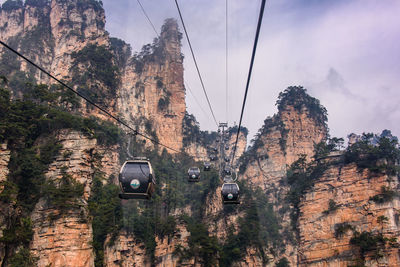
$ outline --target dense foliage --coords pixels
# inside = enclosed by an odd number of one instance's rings
[[[334,138],[328,138],[328,140],[327,141],[323,141],[319,143],[314,146],[314,153],[315,151],[314,158],[316,160],[318,160],[327,156],[332,152],[337,151],[339,151],[342,147],[343,149],[344,139],[342,138],[332,137]]]
[[[11,212],[7,215],[7,225],[3,232],[5,233],[1,241],[5,244],[7,253],[11,257],[4,260],[10,264],[21,264],[22,259],[29,266],[34,259],[25,253],[32,236],[32,224],[28,218],[38,200],[42,198],[48,201],[49,205],[59,208],[61,213],[80,207],[79,200],[83,193],[83,186],[75,181],[62,170],[63,177],[58,181],[46,180],[44,174],[59,152],[61,146],[55,138],[55,133],[62,129],[75,129],[106,144],[113,144],[119,140],[119,131],[114,125],[91,118],[85,118],[71,114],[71,108],[78,106],[78,101],[71,94],[56,86],[49,87],[45,85],[39,85],[27,84],[27,90],[21,99],[10,100],[10,92],[6,89],[0,87],[0,142],[7,142],[8,147],[11,151],[11,156],[9,164],[9,173],[7,181],[0,185],[5,187],[0,194],[0,201],[7,203],[12,203],[12,208],[19,211],[18,215]],[[11,253],[19,246],[19,249],[16,254]],[[38,142],[39,138],[43,142]]]
[[[392,201],[394,197],[398,197],[399,195],[399,193],[385,186],[382,186],[381,188],[381,192],[378,194],[370,198],[370,200],[374,201],[376,203],[383,204],[381,203],[386,203]]]
[[[370,133],[366,134],[364,133],[360,139],[355,143],[348,147],[344,155],[344,159],[345,163],[350,163],[355,162],[360,169],[368,168],[371,172],[380,173],[385,173],[389,175],[395,175],[398,170],[397,163],[400,159],[400,151],[398,147],[398,140],[395,138],[389,138],[385,136],[379,137]]]
[[[194,259],[194,264],[199,263],[203,266],[207,266],[209,267],[216,266],[217,262],[217,257],[220,251],[220,247],[217,238],[214,236],[210,236],[206,226],[201,222],[195,220],[187,216],[184,216],[183,219],[187,225],[187,228],[190,233],[190,236],[188,240],[188,247],[186,248],[178,245],[175,249],[174,254],[180,257],[180,261]]]
[[[264,253],[264,249],[269,247],[272,251],[279,248],[283,245],[283,239],[280,233],[281,226],[272,206],[265,195],[261,190],[253,190],[244,183],[240,183],[240,187],[243,195],[244,201],[237,209],[242,209],[245,213],[244,217],[239,218],[237,228],[239,232],[235,235],[233,229],[228,229],[228,237],[226,241],[222,246],[220,259],[219,260],[220,266],[232,266],[232,262],[240,261],[245,255],[247,248],[252,247],[256,248],[264,263],[267,263],[269,260]]]
[[[324,172],[328,167],[328,165],[321,162],[307,162],[306,155],[301,155],[298,160],[292,163],[287,171],[287,182],[290,188],[287,196],[287,200],[292,204],[294,208],[291,213],[292,225],[296,230],[296,224],[299,214],[299,206],[301,198],[307,190],[311,188],[316,180],[321,177]]]
[[[50,2],[49,0],[25,0],[25,5],[28,6],[28,5],[31,6],[42,8],[48,6],[49,6]]]
[[[278,107],[279,112],[283,110],[288,106],[293,106],[297,111],[302,112],[304,108],[308,111],[310,116],[318,123],[322,125],[326,126],[327,120],[327,112],[326,108],[321,105],[319,100],[307,94],[307,90],[301,86],[290,86],[279,94],[276,104]]]
[[[71,56],[73,60],[73,68],[72,70],[74,83],[78,85],[78,91],[93,101],[99,103],[108,103],[110,98],[115,98],[116,93],[116,89],[120,83],[118,67],[113,62],[114,55],[104,46],[98,46],[94,44],[89,44],[81,50],[77,52],[73,52]]]
[[[23,6],[23,1],[21,0],[7,0],[2,4],[1,9],[5,11],[10,11],[24,7]]]
[[[113,52],[116,63],[120,68],[124,67],[126,65],[127,61],[131,55],[132,51],[131,46],[122,40],[121,39],[110,37],[110,42],[111,46],[110,47],[112,52]]]
[[[200,128],[199,124],[194,116],[195,115],[190,114],[186,112],[183,121],[183,142],[184,148],[192,143],[196,143],[202,145],[206,147],[214,142],[217,137],[218,136],[216,132],[202,131]]]
[[[93,218],[92,224],[93,232],[93,246],[96,254],[95,261],[95,266],[103,266],[104,254],[104,244],[108,234],[112,234],[112,238],[113,240],[121,227],[121,223],[122,213],[120,200],[118,197],[119,187],[111,183],[113,181],[105,181],[104,174],[97,170],[96,170],[93,178],[92,193],[88,202],[90,214]],[[103,182],[107,182],[104,185]]]

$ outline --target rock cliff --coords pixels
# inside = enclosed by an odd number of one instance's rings
[[[77,201],[77,205],[64,210],[51,204],[46,197],[39,200],[30,216],[33,224],[33,239],[31,245],[31,250],[34,256],[38,257],[38,266],[76,266],[94,266],[94,256],[92,243],[93,235],[87,200],[90,197],[94,174],[100,171],[109,177],[111,174],[115,174],[119,171],[115,168],[118,166],[118,153],[115,147],[103,147],[99,145],[96,139],[91,139],[79,132],[66,130],[63,130],[58,133],[56,138],[62,147],[54,162],[50,164],[46,173],[46,179],[59,183],[65,175],[77,182],[83,186],[83,194]]]
[[[398,223],[399,201],[396,197],[383,203],[375,202],[372,198],[382,193],[382,187],[397,191],[398,185],[398,178],[385,175],[373,175],[367,170],[360,171],[355,164],[337,166],[331,166],[305,195],[300,204],[300,217],[298,222],[300,235],[299,250],[299,262],[301,266],[347,266],[357,264],[361,257],[365,257],[365,266],[399,266],[400,262],[397,239],[400,231]],[[351,244],[350,240],[354,235],[354,231],[372,233],[376,235],[382,233],[384,237],[390,240],[394,238],[397,240],[389,244],[383,245],[377,250],[373,250],[374,242],[368,243],[371,250],[362,255],[359,247],[355,244]],[[335,209],[330,208],[330,203],[335,203]]]

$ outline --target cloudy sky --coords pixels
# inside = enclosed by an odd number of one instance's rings
[[[346,137],[348,133],[380,132],[384,129],[391,129],[395,135],[400,136],[399,86],[400,82],[400,0],[271,0],[267,4],[243,123],[253,136],[261,126],[265,118],[277,112],[275,102],[280,91],[292,85],[302,85],[328,109],[331,136]],[[238,122],[245,86],[260,4],[260,0],[229,0],[228,16],[229,26],[228,34],[229,58],[228,115],[226,114],[225,97],[225,0],[180,0],[181,8],[213,108],[219,121]],[[120,37],[130,43],[134,50],[140,50],[142,45],[151,42],[155,34],[142,13],[136,0],[103,0],[107,18],[107,30],[114,36]],[[196,115],[202,129],[215,130],[188,48],[187,41],[183,40],[183,51],[185,55],[185,80],[200,103],[200,107],[188,91],[187,98],[188,111]],[[166,17],[179,17],[173,0],[140,0],[158,30]]]
[[[302,85],[328,109],[331,136],[346,137],[348,133],[380,132],[384,129],[390,129],[395,135],[400,136],[400,110],[399,106],[400,82],[400,0],[268,0],[265,12],[244,118],[243,125],[249,128],[252,137],[262,125],[265,118],[277,112],[275,104],[279,92],[292,85]],[[228,116],[226,112],[225,89],[225,0],[179,0],[185,21],[217,120],[226,121],[231,125],[239,119],[260,4],[261,0],[228,0],[229,42],[229,67]],[[106,28],[112,36],[120,38],[131,44],[134,51],[138,51],[144,44],[152,42],[155,34],[140,9],[137,0],[103,0],[107,20]],[[185,56],[185,80],[196,98],[187,91],[187,104],[189,112],[195,114],[203,130],[216,130],[207,105],[189,51],[186,39],[183,39],[183,52]],[[174,0],[140,0],[158,31],[164,20],[170,17],[178,18]],[[200,102],[200,106],[196,103],[195,98]]]

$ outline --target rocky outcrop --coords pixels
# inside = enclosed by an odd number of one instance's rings
[[[8,164],[10,160],[10,152],[7,148],[7,143],[2,143],[4,144],[0,144],[0,193],[3,192],[4,188],[5,187],[1,184],[7,180],[7,176],[9,172],[8,165]],[[0,206],[0,211],[2,215],[0,218],[0,238],[4,237],[3,236],[3,230],[5,229],[6,223],[6,214],[12,212],[12,208],[7,205],[8,206]],[[5,249],[5,245],[2,243],[0,243],[0,264],[2,264],[6,252]]]
[[[94,266],[94,254],[92,244],[92,229],[88,212],[87,201],[90,195],[93,176],[96,171],[102,171],[105,175],[118,173],[116,169],[119,163],[119,159],[116,148],[104,148],[98,144],[96,139],[91,139],[79,132],[67,130],[63,130],[58,133],[56,138],[62,146],[57,157],[54,162],[50,164],[49,168],[45,175],[47,179],[57,182],[66,174],[74,180],[84,185],[84,192],[82,197],[77,200],[77,205],[67,210],[60,210],[50,205],[46,198],[41,199],[36,205],[31,217],[34,233],[31,248],[33,254],[38,257],[38,266],[69,266]]]
[[[8,173],[9,173],[8,165],[10,158],[10,152],[7,148],[7,144],[5,143],[1,144],[0,145],[0,183],[6,181]]]
[[[110,238],[107,239],[105,249],[105,260],[104,265],[108,267],[117,267],[121,266],[125,267],[138,266],[144,266],[148,267],[152,266],[150,256],[146,252],[145,245],[136,239],[133,235],[128,233],[125,231],[121,231],[114,242],[110,242]],[[179,224],[176,231],[172,237],[167,237],[159,238],[157,235],[155,239],[157,245],[154,253],[156,266],[160,267],[193,266],[193,262],[181,262],[179,258],[174,253],[177,246],[186,247],[188,238],[190,235],[187,230],[185,225]]]
[[[281,233],[292,231],[290,224],[290,207],[285,198],[289,189],[286,183],[286,178],[287,166],[291,164],[303,154],[305,154],[310,162],[314,153],[314,145],[326,139],[328,134],[328,130],[325,124],[317,121],[310,113],[310,109],[306,106],[302,106],[300,109],[289,103],[280,107],[278,114],[268,118],[264,122],[264,126],[260,129],[257,137],[244,160],[248,161],[247,165],[244,169],[240,178],[245,180],[254,188],[261,188],[266,194],[270,203],[274,204],[274,209],[276,213],[280,217]],[[270,256],[270,263],[273,264],[278,261],[281,257],[286,257],[292,266],[297,265],[297,246],[288,240],[282,240],[285,248],[284,253],[280,253]],[[246,258],[252,258],[250,253]],[[284,212],[277,212],[281,210],[287,210]]]
[[[110,237],[106,242],[104,256],[105,261],[104,265],[108,267],[115,267],[146,266],[150,266],[150,260],[146,253],[145,245],[142,243],[137,241],[134,236],[126,232],[122,231],[118,236],[114,242],[110,243]]]
[[[400,233],[398,218],[400,203],[399,199],[395,198],[385,203],[376,203],[370,199],[381,193],[383,185],[397,192],[398,182],[397,177],[389,177],[385,175],[372,175],[367,169],[360,172],[355,164],[340,166],[331,166],[305,195],[300,203],[300,217],[298,223],[300,237],[299,250],[300,266],[345,266],[354,265],[362,256],[358,247],[349,243],[355,231],[361,232],[365,231],[375,234],[382,233],[385,238],[398,238]],[[396,240],[393,245],[387,244],[378,252],[373,249],[365,255],[366,266],[400,266],[400,258],[398,252],[398,241]],[[329,202],[335,203],[336,208],[330,211]],[[386,219],[382,221],[378,219],[381,215]],[[344,224],[349,227],[343,228]]]
[[[252,161],[243,176],[253,185],[260,187],[267,191],[272,199],[276,198],[272,192],[276,193],[280,187],[280,181],[286,177],[286,166],[290,165],[303,154],[307,156],[308,160],[311,160],[314,153],[314,145],[326,139],[328,134],[328,129],[322,124],[316,122],[309,114],[309,110],[305,107],[300,111],[289,105],[272,118],[266,118],[264,127],[261,131],[259,141],[262,145],[256,150],[257,160]]]
[[[121,86],[118,101],[118,106],[125,120],[140,127],[137,129],[150,135],[154,133],[160,142],[178,151],[182,148],[182,122],[186,111],[185,96],[185,89],[183,83],[183,58],[181,52],[181,36],[179,32],[177,23],[174,19],[170,19],[165,22],[160,36],[152,46],[145,48],[152,50],[135,56],[127,61],[128,63],[122,71]],[[175,153],[175,151],[169,150],[168,153]]]
[[[34,211],[31,217],[34,231],[33,240],[31,244],[31,253],[38,258],[37,266],[42,267],[51,265],[57,267],[67,266],[86,267],[94,267],[94,256],[92,244],[92,228],[90,223],[88,223],[89,218],[87,211],[86,203],[82,201],[80,209],[74,210],[61,214],[59,210],[47,206],[46,201],[42,199],[36,206]]]
[[[96,1],[73,1],[53,0],[49,1],[43,0],[44,1],[30,2],[20,6],[7,9],[3,7],[0,12],[0,38],[14,48],[20,51],[26,56],[57,77],[64,79],[70,77],[69,70],[72,64],[71,54],[80,50],[88,44],[91,43],[99,45],[109,45],[108,35],[104,29],[105,21],[105,15],[100,3]],[[15,59],[21,63],[21,70],[30,72],[38,81],[43,83],[52,82],[46,75],[26,64],[28,63]],[[6,50],[2,49],[3,54]]]

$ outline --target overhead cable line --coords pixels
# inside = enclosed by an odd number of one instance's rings
[[[189,46],[193,60],[195,64],[196,69],[201,83],[202,87],[204,93],[210,110],[215,123],[217,126],[218,128],[218,123],[215,116],[210,102],[206,91],[202,77],[198,66],[190,40],[182,15],[178,2],[175,0],[175,2],[180,18]]]
[[[153,30],[157,36],[159,39],[160,37],[160,36],[154,25],[151,20],[144,8],[140,1],[141,0],[137,0],[138,4],[139,4],[142,11],[142,12],[147,19]],[[204,114],[208,117],[208,115],[200,104],[200,103],[190,88],[186,81],[184,81],[185,87],[186,88],[188,89],[190,93],[193,97],[195,101],[198,105]]]
[[[203,108],[201,104],[200,104],[198,100],[189,86],[185,81],[185,88],[187,88],[188,89],[190,93],[193,97],[195,101],[202,111],[207,118],[209,116]]]
[[[241,128],[241,126],[244,110],[247,98],[248,91],[252,72],[255,57],[259,36],[260,30],[261,28],[264,11],[266,0],[262,0],[259,16],[256,32],[253,48],[252,53],[250,65],[248,75],[245,92],[242,106],[240,118],[237,132],[236,139],[233,152],[232,163],[232,167],[233,165],[237,147],[237,144]]]
[[[111,118],[118,122],[120,124],[126,127],[134,133],[132,134],[138,135],[154,143],[155,144],[162,146],[172,151],[179,153],[180,151],[163,144],[158,141],[139,132],[117,117],[113,115],[108,111],[83,95],[62,81],[57,78],[53,75],[35,63],[17,51],[2,41],[0,39],[0,44],[1,44],[8,49],[41,71],[57,82],[88,102],[89,103],[95,107],[103,112]]]
[[[225,29],[226,33],[225,40],[225,48],[226,52],[225,57],[225,72],[226,79],[225,83],[226,87],[226,121],[228,124],[228,0],[225,0]]]
[[[137,0],[138,3],[143,13],[147,19],[149,23],[156,34],[158,38],[159,36],[159,35],[154,25],[150,19],[140,1],[141,0]]]

